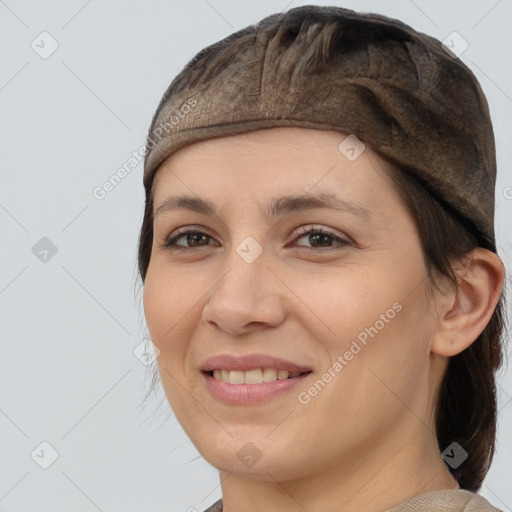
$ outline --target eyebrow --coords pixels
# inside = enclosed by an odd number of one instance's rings
[[[367,217],[372,217],[370,211],[361,205],[340,198],[330,193],[320,193],[315,195],[301,196],[284,196],[273,199],[263,212],[267,216],[277,216],[293,212],[297,212],[311,209],[320,208],[333,209]],[[214,203],[204,199],[191,196],[182,195],[166,198],[153,212],[154,217],[164,212],[175,210],[184,209],[206,215],[213,215],[218,216]]]

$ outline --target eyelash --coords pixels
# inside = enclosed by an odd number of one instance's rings
[[[191,228],[184,228],[178,231],[174,236],[166,240],[165,244],[162,244],[161,248],[171,250],[175,252],[184,252],[193,251],[199,248],[180,246],[176,246],[176,241],[188,234],[203,234],[211,239],[211,236],[197,229]],[[302,226],[297,236],[294,241],[313,233],[319,233],[331,236],[336,241],[340,242],[338,249],[345,246],[350,245],[350,241],[343,238],[339,237],[335,231],[325,228],[316,228],[313,226]],[[316,252],[320,250],[323,252],[336,249],[336,247],[318,248],[307,247],[299,246],[299,250],[306,252]]]

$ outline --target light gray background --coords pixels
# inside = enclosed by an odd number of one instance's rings
[[[137,165],[123,181],[101,201],[92,196],[94,188],[103,184],[143,143],[153,113],[168,83],[195,53],[204,47],[265,16],[295,6],[317,2],[196,0],[187,2],[74,0],[45,2],[0,0],[0,124],[1,164],[0,217],[2,236],[0,287],[1,337],[0,372],[0,511],[153,512],[201,511],[222,496],[217,471],[201,458],[171,413],[162,391],[142,404],[149,385],[149,369],[133,354],[145,336],[140,295],[136,295],[136,247],[143,209],[142,164]],[[474,71],[488,97],[496,135],[499,172],[496,217],[499,252],[511,271],[511,264],[512,158],[510,138],[512,131],[511,1],[346,0],[318,2],[392,15],[442,40],[456,30],[470,45],[460,58]],[[480,494],[505,511],[512,511],[512,371],[500,375],[500,404],[498,453]],[[31,48],[32,41],[49,51],[51,40],[37,38],[45,30],[58,42],[58,49],[45,60]],[[58,250],[54,256],[36,243],[46,236]],[[46,470],[39,465],[51,462],[51,448],[40,443],[47,441],[59,456]]]

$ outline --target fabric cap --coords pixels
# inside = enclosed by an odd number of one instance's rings
[[[307,5],[269,16],[205,48],[193,57],[168,87],[153,118],[147,140],[144,168],[144,185],[148,187],[157,168],[169,155],[188,144],[205,139],[279,126],[292,126],[332,130],[354,135],[378,153],[419,178],[425,186],[475,226],[487,240],[494,240],[494,194],[496,175],[495,141],[487,101],[475,77],[468,67],[437,39],[416,31],[401,21],[373,13],[358,13],[344,8]]]

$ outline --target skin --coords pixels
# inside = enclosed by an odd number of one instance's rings
[[[264,510],[323,512],[346,511],[385,511],[420,493],[459,487],[442,460],[435,435],[433,407],[448,358],[469,346],[483,330],[496,306],[503,283],[503,266],[497,256],[482,249],[475,250],[471,263],[460,269],[462,283],[458,293],[440,277],[440,291],[430,289],[415,222],[394,189],[378,156],[368,147],[355,161],[349,161],[337,148],[346,136],[337,132],[292,127],[266,129],[240,135],[206,140],[184,147],[168,157],[157,172],[154,187],[155,209],[168,197],[183,193],[208,199],[218,207],[218,215],[206,215],[184,210],[163,212],[154,218],[154,241],[144,289],[144,311],[151,338],[160,351],[158,369],[169,402],[179,422],[202,456],[220,471],[225,512],[254,512]],[[226,405],[209,395],[198,368],[207,357],[221,353],[246,354],[261,352],[311,366],[313,372],[302,386],[258,405]],[[371,216],[320,208],[291,213],[275,218],[264,216],[259,207],[284,194],[301,195],[334,191],[339,197],[365,207]],[[307,405],[297,401],[298,392],[308,390],[349,348],[360,332],[373,325],[397,302],[402,309],[356,354]],[[163,246],[178,228],[191,226],[208,236],[192,239],[182,236],[178,247],[189,247],[188,252],[174,252]],[[249,235],[261,245],[262,254],[249,265],[235,249]],[[240,449],[250,441],[262,458],[249,468],[236,456]],[[298,233],[300,226],[335,230],[334,237]],[[341,245],[336,236],[349,242]]]

